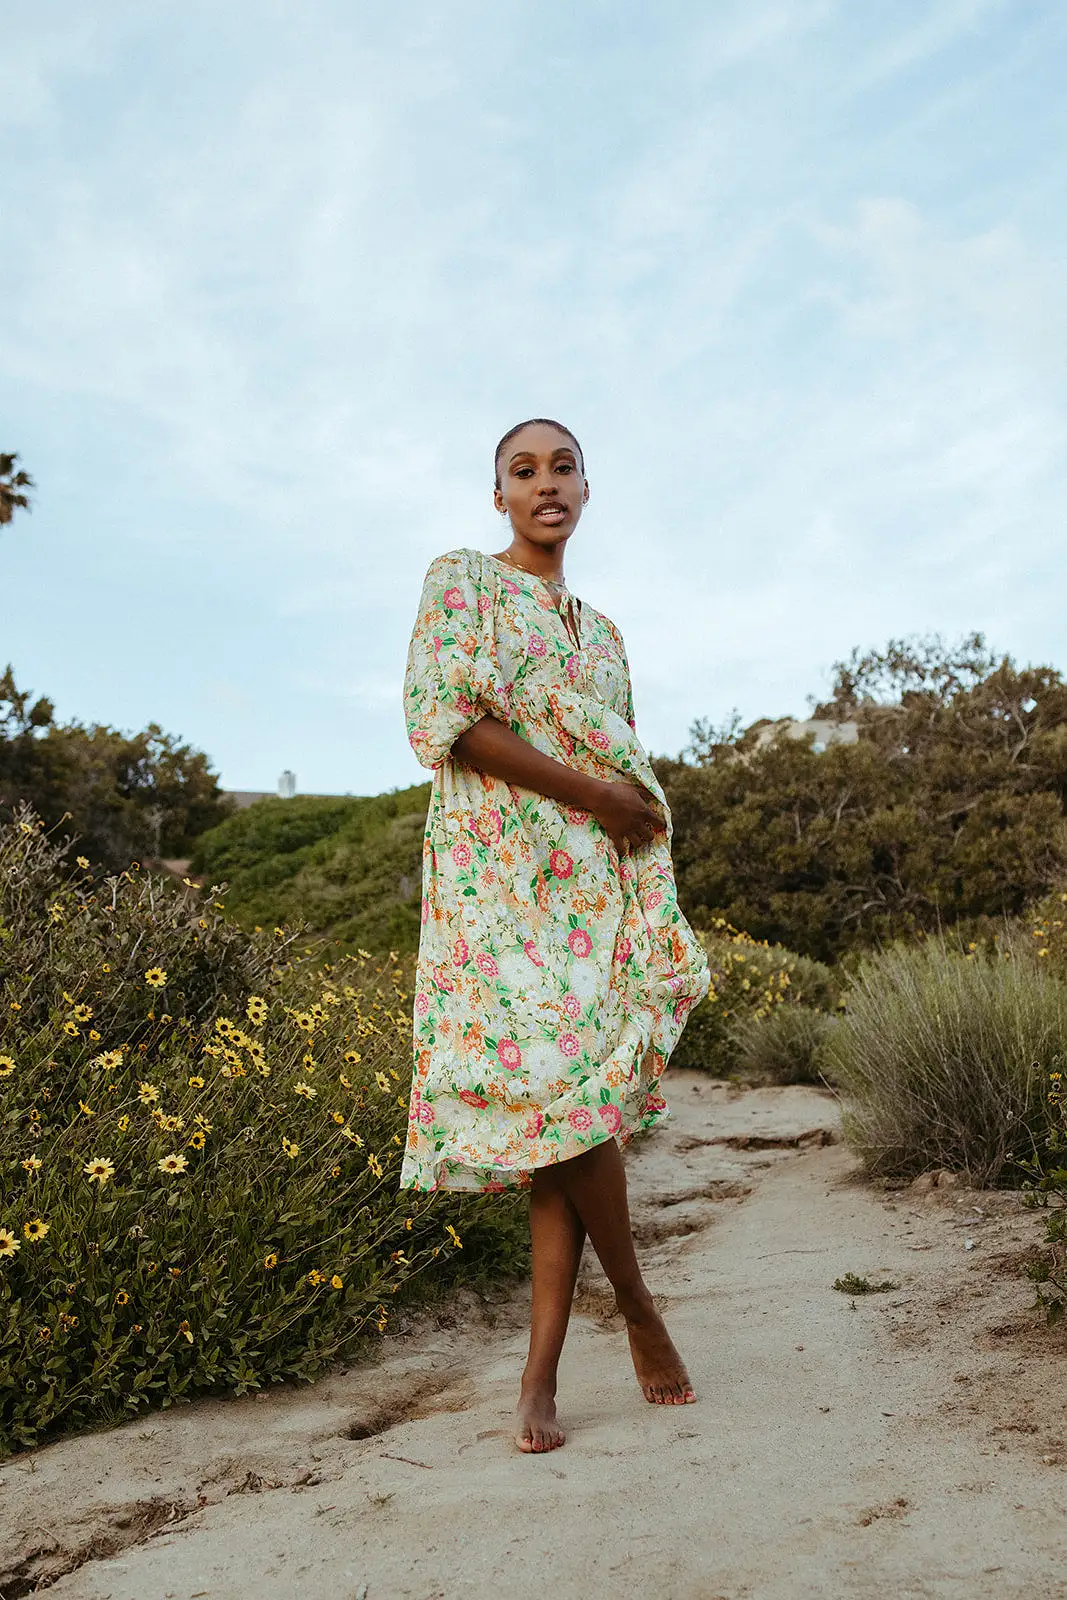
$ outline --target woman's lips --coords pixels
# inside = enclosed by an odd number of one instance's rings
[[[550,525],[557,525],[564,520],[567,514],[565,507],[557,504],[550,504],[539,507],[533,514],[535,519]]]

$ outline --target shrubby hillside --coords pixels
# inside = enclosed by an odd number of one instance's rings
[[[301,921],[355,949],[411,951],[417,949],[420,922],[422,838],[429,795],[429,783],[372,797],[267,799],[233,815],[198,839],[192,870],[229,885],[226,898],[227,909],[248,926]]]

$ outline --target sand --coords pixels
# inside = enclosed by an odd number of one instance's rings
[[[311,1596],[318,1600],[588,1600],[597,1595],[675,1600],[804,1600],[809,1597],[935,1597],[939,1600],[1043,1600],[1067,1595],[1067,1338],[1040,1322],[1018,1264],[1041,1236],[1041,1220],[1010,1196],[943,1187],[883,1192],[866,1185],[840,1139],[834,1099],[808,1087],[742,1091],[681,1071],[669,1080],[674,1119],[630,1155],[635,1230],[649,1275],[699,1390],[697,1405],[654,1409],[643,1400],[628,1363],[625,1336],[594,1263],[586,1263],[562,1373],[560,1408],[569,1441],[552,1455],[522,1457],[511,1444],[511,1415],[524,1349],[525,1292],[488,1306],[468,1291],[449,1310],[386,1340],[381,1358],[310,1387],[226,1402],[207,1401],[26,1454],[0,1468],[0,1600],[45,1589],[66,1600],[251,1600]],[[848,1271],[901,1286],[854,1300],[830,1286]]]

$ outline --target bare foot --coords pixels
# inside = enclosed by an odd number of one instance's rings
[[[637,1379],[646,1399],[653,1404],[681,1404],[695,1402],[696,1396],[684,1364],[668,1333],[663,1318],[651,1303],[648,1307],[626,1318],[629,1342]]]
[[[565,1434],[557,1422],[554,1395],[549,1391],[532,1388],[528,1390],[523,1388],[517,1410],[517,1425],[515,1440],[519,1449],[525,1453],[542,1453],[558,1448],[565,1442]]]

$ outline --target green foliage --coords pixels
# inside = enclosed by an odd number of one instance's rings
[[[739,1042],[744,1028],[770,1018],[780,1006],[797,1007],[801,1005],[829,1009],[837,1003],[838,987],[833,973],[821,963],[777,946],[754,940],[719,918],[711,928],[697,932],[708,957],[711,979],[707,996],[693,1011],[672,1057],[672,1064],[725,1076],[739,1070]]]
[[[839,666],[833,699],[818,713],[858,723],[859,742],[831,744],[824,752],[784,735],[757,748],[758,724],[741,736],[732,725],[717,731],[696,724],[688,759],[656,762],[674,817],[674,858],[682,903],[695,925],[709,926],[718,914],[755,935],[826,960],[902,936],[946,927],[962,920],[1018,916],[1067,870],[1067,685],[1051,667],[1017,668],[1009,658],[996,663],[979,636],[953,651],[936,641],[902,642]]]
[[[849,1272],[838,1278],[832,1284],[833,1289],[853,1297],[862,1296],[879,1293],[891,1292],[900,1288],[900,1284],[891,1280],[885,1280],[879,1283],[873,1283],[868,1278]]]
[[[81,850],[96,863],[118,872],[137,859],[184,855],[195,836],[225,816],[225,804],[206,757],[152,724],[133,736],[103,725],[57,724],[50,700],[20,691],[9,666],[0,679],[0,818],[11,816],[18,803],[30,804],[50,828],[63,823],[77,836]]]
[[[435,1285],[515,1270],[525,1265],[522,1201],[512,1195],[447,1199],[398,1190],[410,1071],[410,1000],[403,961],[350,958],[332,966],[295,963],[288,935],[245,935],[210,898],[131,871],[106,881],[72,865],[25,811],[0,831],[0,1453],[66,1430],[211,1391],[241,1393],[274,1381],[312,1378],[362,1339],[377,1337],[426,1267]]]
[[[18,468],[18,455],[13,453],[0,453],[0,526],[10,524],[17,510],[30,510],[29,493],[36,487],[32,478],[27,472]]]
[[[767,1017],[745,1018],[730,1031],[736,1071],[748,1081],[782,1084],[817,1084],[824,1081],[824,1045],[835,1023],[835,1018],[803,1004],[778,1005]]]
[[[219,882],[227,882],[227,906],[248,926],[300,920],[352,949],[415,951],[419,943],[423,839],[430,785],[423,784],[369,798],[311,798],[261,801],[233,815],[198,841],[192,867]]]
[[[1045,1092],[1049,1073],[1060,1069],[1067,1056],[1067,983],[1033,961],[977,950],[967,955],[953,953],[941,939],[894,948],[862,962],[850,980],[844,1012],[822,1047],[830,1075],[843,1092],[845,1134],[872,1173],[908,1177],[937,1167],[965,1171],[975,1184],[992,1184],[1014,1176],[1046,1135],[1048,1118]]]

